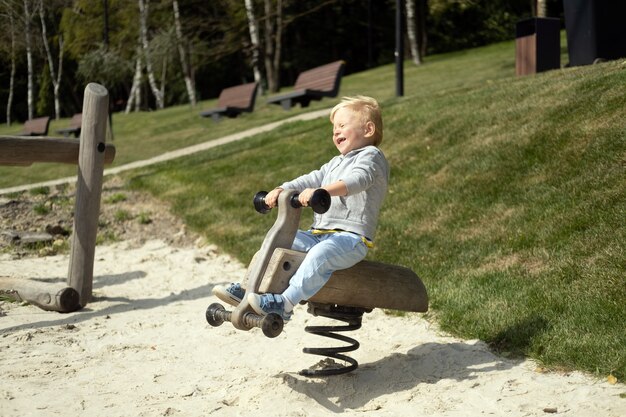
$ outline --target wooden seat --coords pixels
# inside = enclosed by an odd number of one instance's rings
[[[244,112],[253,112],[258,88],[258,83],[255,82],[227,88],[223,89],[220,94],[216,108],[211,109],[200,112],[201,117],[212,117],[214,121],[219,121],[222,116],[233,118]]]
[[[28,120],[24,123],[23,130],[20,134],[20,136],[47,136],[50,122],[50,117],[46,116],[44,117],[36,118]]]
[[[66,137],[73,134],[77,139],[80,135],[82,123],[82,113],[77,113],[73,115],[67,128],[56,130],[56,132],[62,134]]]
[[[282,95],[272,97],[266,101],[270,104],[280,105],[286,110],[290,110],[293,105],[300,103],[301,107],[307,107],[314,100],[318,101],[325,97],[336,97],[339,91],[340,83],[343,73],[345,65],[344,61],[340,60],[335,62],[320,66],[300,73],[297,79],[292,92]]]
[[[428,312],[428,298],[425,286],[416,274],[410,269],[401,266],[363,260],[351,268],[334,272],[325,286],[308,301],[320,304],[331,304],[368,309],[373,309],[377,308],[413,312]],[[306,253],[282,248],[275,249],[266,269],[258,291],[260,293],[282,293],[288,288],[289,281],[305,258]]]

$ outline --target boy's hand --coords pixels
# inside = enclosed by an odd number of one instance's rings
[[[298,197],[299,202],[301,203],[303,207],[307,207],[311,198],[313,194],[316,190],[316,188],[307,188],[301,192]]]
[[[269,208],[273,208],[276,207],[277,203],[278,197],[283,190],[282,188],[275,188],[266,195],[264,199]]]

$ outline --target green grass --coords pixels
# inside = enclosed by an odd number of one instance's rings
[[[122,193],[115,193],[107,198],[105,201],[106,203],[113,204],[120,202],[126,201],[128,199],[127,198],[126,194]]]
[[[392,166],[391,188],[381,214],[376,243],[368,258],[410,267],[420,275],[428,288],[431,304],[429,316],[454,335],[482,339],[501,352],[532,357],[547,367],[584,370],[603,376],[611,373],[623,381],[626,376],[626,265],[624,220],[626,216],[625,174],[626,158],[626,63],[622,60],[598,65],[558,70],[533,76],[514,77],[514,43],[508,42],[478,49],[431,57],[421,67],[405,66],[405,97],[394,98],[394,67],[389,65],[343,78],[341,94],[365,94],[377,97],[384,109],[385,138],[381,147]],[[328,119],[288,124],[282,128],[192,156],[125,174],[130,186],[148,190],[170,203],[174,210],[192,228],[247,264],[276,216],[255,214],[251,202],[254,193],[320,166],[335,154]],[[128,133],[134,127],[145,149],[187,146],[176,129],[162,133],[163,140],[140,132],[169,118],[182,132],[189,123],[203,125],[183,107],[156,113],[128,115]],[[286,116],[261,104],[259,112],[215,125],[221,133],[208,132],[203,140]],[[330,107],[335,101],[327,100],[313,108]],[[120,132],[118,154],[122,159],[122,136]],[[304,216],[303,228],[311,221]]]

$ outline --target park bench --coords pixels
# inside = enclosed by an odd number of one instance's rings
[[[23,130],[19,135],[22,136],[47,136],[50,122],[50,117],[46,116],[44,117],[36,118],[28,120],[24,123]]]
[[[240,113],[247,112],[253,112],[258,88],[258,83],[255,82],[227,88],[222,90],[218,99],[217,107],[200,112],[201,117],[211,117],[215,121],[219,121],[221,116],[225,116],[231,118],[237,117]]]
[[[72,116],[70,121],[69,126],[66,128],[56,130],[56,132],[61,134],[66,137],[73,134],[77,139],[80,135],[82,123],[82,113],[77,113]]]
[[[313,99],[318,101],[325,97],[335,97],[338,95],[341,78],[345,67],[345,62],[341,60],[335,62],[320,66],[303,72],[298,75],[293,91],[285,94],[269,98],[267,103],[280,105],[286,110],[290,110],[293,105],[300,103],[301,107],[307,107]]]
[[[307,326],[304,330],[310,333],[343,341],[351,345],[341,347],[305,348],[304,352],[338,359],[350,363],[349,367],[340,365],[318,370],[307,369],[300,372],[304,376],[325,376],[350,372],[358,367],[357,361],[341,353],[355,351],[360,345],[355,339],[335,333],[356,330],[361,327],[362,316],[376,308],[425,313],[428,309],[428,297],[426,289],[419,277],[411,270],[405,267],[363,260],[351,268],[334,272],[321,290],[304,303],[308,304],[308,312],[314,315],[345,322],[347,326]],[[276,337],[283,331],[283,318],[276,314],[257,315],[246,298],[251,293],[281,293],[289,286],[289,281],[307,254],[290,249],[300,223],[301,208],[296,190],[285,190],[279,195],[277,220],[266,235],[259,251],[254,255],[242,282],[246,289],[245,296],[233,311],[226,311],[221,303],[213,303],[206,309],[206,319],[211,326],[219,326],[228,320],[238,330],[249,330],[254,327],[260,327],[266,337]],[[330,206],[331,196],[323,189],[315,191],[308,205],[317,213],[324,213]],[[259,192],[254,199],[255,208],[263,214],[270,211],[264,201],[265,192]]]

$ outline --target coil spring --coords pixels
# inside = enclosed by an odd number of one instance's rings
[[[358,368],[358,363],[354,358],[341,354],[344,353],[354,351],[358,349],[360,345],[358,341],[350,337],[336,333],[356,330],[361,327],[363,313],[371,311],[366,309],[351,307],[309,303],[308,312],[314,315],[329,318],[347,323],[347,325],[339,326],[307,326],[304,330],[309,333],[342,341],[348,343],[348,346],[334,347],[304,348],[303,351],[305,353],[324,356],[341,360],[349,363],[350,365],[333,368],[321,369],[317,370],[311,369],[305,369],[300,371],[300,375],[307,376],[324,376],[337,375],[353,371]]]

